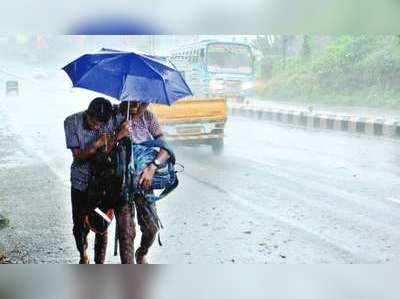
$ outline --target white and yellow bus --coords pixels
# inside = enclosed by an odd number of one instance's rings
[[[228,97],[243,98],[252,94],[255,80],[254,63],[254,57],[252,49],[248,44],[235,42],[224,42],[212,40],[208,40],[187,45],[174,50],[169,58],[170,60],[182,74],[194,93],[198,97]]]
[[[252,90],[254,79],[254,63],[253,54],[250,46],[242,43],[213,41],[203,41],[179,48],[174,50],[168,59],[176,69],[180,71],[193,92],[195,97],[180,100],[170,107],[158,105],[151,106],[162,124],[167,140],[186,145],[210,145],[215,154],[222,154],[224,143],[224,132],[228,114],[227,103],[227,97],[243,98]]]

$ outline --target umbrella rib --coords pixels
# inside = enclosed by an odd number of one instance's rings
[[[125,74],[123,81],[121,85],[120,92],[119,90],[118,96],[118,100],[121,100],[122,101],[121,97],[123,90],[125,86],[128,75],[129,74]],[[124,53],[125,55],[129,55],[131,53]]]
[[[114,59],[119,58],[120,55],[115,55],[117,56],[111,56],[113,57],[106,58],[95,64],[87,70],[83,76],[78,80],[77,79],[77,83],[78,85],[80,81],[84,78],[96,67],[106,62],[110,59]]]
[[[118,96],[118,100],[121,100],[122,102],[121,95],[122,97],[122,93],[124,89],[126,82],[126,80],[128,76],[128,74],[125,74],[123,81],[123,83],[121,85],[120,92],[119,90]]]
[[[168,97],[166,90],[166,86],[165,81],[162,75],[156,70],[139,55],[138,55],[134,53],[136,55],[149,67],[160,77],[163,83],[163,89],[165,94],[166,100],[167,98],[168,105],[172,105],[171,104]]]
[[[145,57],[150,60],[154,62],[155,63],[159,64],[166,68],[171,70],[172,71],[176,71],[176,69],[173,69],[175,68],[169,66],[164,63],[161,62],[156,59],[157,57],[158,56],[153,56],[145,54],[141,55],[144,57]],[[169,61],[170,62],[167,58],[166,61]]]
[[[191,89],[186,82],[181,73],[181,72],[176,69],[176,71],[184,84],[190,93],[191,96],[193,96],[193,93]]]
[[[181,79],[186,88],[189,90],[191,96],[193,96],[193,93],[189,86],[187,84],[179,70],[176,67],[169,59],[165,59],[174,67],[170,67],[167,65],[162,64],[165,68],[169,69],[172,71],[177,72],[178,75]],[[156,60],[152,59],[152,57],[148,55],[142,55],[144,56],[148,59],[156,63],[161,64],[161,63]],[[149,64],[144,61],[147,65],[153,69]],[[163,80],[164,84],[165,87],[165,80]],[[166,93],[166,90],[165,91]],[[169,104],[170,106],[170,103]]]
[[[193,96],[193,93],[191,89],[186,82],[181,73],[173,63],[167,58],[167,61],[173,66],[173,70],[176,71],[179,76],[186,87],[189,91],[191,96]]]
[[[163,69],[158,70],[157,66],[159,65],[166,69],[177,73],[187,91],[183,92],[193,96],[193,93],[181,74],[172,63],[173,67],[168,66],[154,58],[145,54],[141,55],[134,52],[123,52],[111,51],[113,55],[107,56],[103,58],[99,57],[100,61],[94,62],[92,66],[89,67],[79,79],[75,80],[70,76],[69,76],[73,84],[73,87],[79,87],[84,88],[88,90],[96,90],[90,88],[84,87],[85,83],[84,81],[89,75],[93,73],[96,68],[108,63],[112,63],[116,60],[122,59],[126,56],[132,54],[137,58],[154,73],[155,73],[157,77],[161,78],[161,83],[165,98],[165,102],[167,105],[171,105],[172,99],[169,98],[167,88],[167,81],[168,73],[165,78],[163,75]],[[124,77],[120,82],[119,90],[113,90],[112,94],[106,93],[108,95],[114,97],[115,94],[118,100],[122,100],[121,98],[124,89],[126,85],[129,72],[124,74],[123,73]],[[162,103],[161,99],[155,98],[150,100],[150,102]],[[71,67],[76,68],[77,66],[76,61],[71,63]],[[66,69],[67,67],[62,68],[69,75]],[[72,70],[75,74],[76,74],[76,70]],[[145,101],[149,100],[148,98],[144,99]],[[84,55],[79,58],[85,57]],[[97,92],[101,92],[100,90]]]
[[[85,75],[100,63],[101,61],[97,63],[96,63],[91,67],[77,80],[76,79],[76,84],[72,81],[75,81],[71,78],[70,78],[72,82],[74,88],[75,87],[76,87],[79,82]],[[73,64],[73,66],[76,73],[76,61],[82,58],[87,55],[84,55],[80,57],[79,58],[72,62],[70,63]],[[65,68],[67,67],[64,67],[63,70],[66,71]]]

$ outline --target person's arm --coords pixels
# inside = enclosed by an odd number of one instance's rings
[[[154,139],[163,139],[164,137],[162,130],[157,118],[153,113],[149,112],[148,116],[149,118],[149,130]],[[162,164],[164,164],[170,157],[169,153],[165,149],[161,149],[158,154],[156,158]]]
[[[170,157],[170,155],[168,151],[162,148],[161,148],[156,158],[160,163],[160,164],[164,164]]]
[[[94,154],[101,145],[101,141],[99,140],[95,141],[95,142],[84,149],[84,150],[80,149],[81,145],[77,130],[78,123],[76,119],[77,118],[76,114],[65,119],[64,124],[64,128],[67,148],[71,150],[73,155],[74,159],[79,160],[86,160],[93,156]]]
[[[128,136],[129,136],[129,124],[126,120],[125,122],[121,124],[121,127],[117,134],[114,136],[108,136],[107,143],[107,154],[110,154],[115,148],[120,140]]]
[[[75,160],[85,161],[88,160],[93,157],[96,153],[102,146],[106,144],[107,136],[107,134],[102,134],[100,138],[88,146],[84,149],[77,148],[73,148],[71,149]]]
[[[139,184],[141,185],[146,189],[150,189],[152,182],[154,176],[157,169],[157,166],[153,163],[151,163],[143,170],[139,180]],[[168,152],[164,149],[160,149],[160,150],[157,155],[156,159],[161,163],[159,164],[163,164],[168,160],[170,156]]]
[[[139,184],[143,186],[146,189],[150,189],[153,178],[156,171],[157,167],[154,163],[150,163],[143,171],[139,180]],[[154,139],[163,138],[163,133],[160,125],[157,119],[153,113],[148,112],[147,116],[148,118],[149,130],[152,135]],[[156,158],[160,164],[164,164],[170,157],[170,154],[165,149],[161,149],[158,153]]]

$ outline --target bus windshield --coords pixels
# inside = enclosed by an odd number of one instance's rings
[[[208,46],[207,51],[207,61],[208,71],[213,72],[241,73],[253,73],[251,49],[246,45],[234,44],[226,44],[222,43],[220,44],[212,44]]]

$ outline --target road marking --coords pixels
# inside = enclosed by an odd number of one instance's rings
[[[392,197],[390,197],[386,198],[386,199],[395,203],[400,204],[400,199]]]

